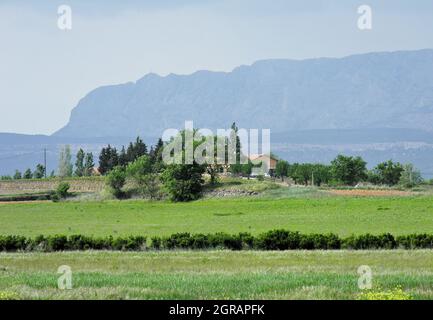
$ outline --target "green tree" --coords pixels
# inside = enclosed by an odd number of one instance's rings
[[[235,122],[233,122],[231,128],[236,134],[236,150],[235,148],[236,156],[236,162],[237,164],[241,163],[241,143],[240,139],[238,135],[238,128]]]
[[[235,134],[235,163],[230,163],[229,171],[234,175],[246,175],[250,176],[251,172],[248,174],[249,169],[252,168],[250,163],[246,156],[242,152],[242,147],[240,138],[238,134],[239,129],[234,121],[231,126],[231,128]],[[228,153],[229,151],[228,149],[229,139],[232,139],[227,137],[226,140],[226,162],[230,157]]]
[[[197,199],[200,197],[202,190],[204,181],[202,175],[205,170],[205,166],[199,165],[194,162],[194,164],[169,164],[164,170],[162,174],[162,179],[164,186],[170,195],[171,200],[176,201],[189,201]]]
[[[59,160],[58,175],[61,177],[68,177],[72,176],[73,170],[73,166],[71,161],[72,159],[70,145],[66,145],[61,149],[60,154]]]
[[[367,180],[370,184],[371,183],[375,185],[378,185],[382,183],[380,178],[379,175],[375,169],[371,170],[368,170],[367,173]]]
[[[33,178],[33,174],[30,168],[26,169],[26,170],[23,175],[23,179],[31,179]]]
[[[128,157],[126,153],[125,148],[123,145],[122,148],[119,154],[119,165],[122,166],[126,166],[129,162]]]
[[[84,163],[85,154],[83,150],[80,148],[78,152],[77,151],[75,166],[75,175],[79,177],[81,177],[85,175],[84,172],[85,172]]]
[[[136,159],[140,157],[148,154],[147,146],[146,145],[140,137],[138,137],[136,138],[135,147],[135,155]]]
[[[112,147],[109,144],[106,148],[102,148],[99,158],[99,170],[102,175],[104,175],[109,172],[115,167],[119,164],[119,160],[116,148]]]
[[[297,184],[312,185],[320,186],[325,183],[329,182],[332,176],[331,171],[331,167],[327,165],[321,164],[315,164],[305,163],[301,164],[295,163],[293,165],[289,165],[287,172],[289,177],[293,179]]]
[[[283,178],[288,176],[289,167],[289,163],[287,161],[283,160],[279,160],[276,165],[275,172],[276,177],[277,177],[281,178],[282,182],[283,180],[285,179]]]
[[[375,176],[378,183],[382,184],[391,185],[395,185],[399,183],[401,175],[404,170],[403,166],[399,162],[395,163],[391,160],[378,164],[373,170],[373,177]]]
[[[84,171],[84,175],[87,176],[91,176],[93,172],[93,169],[95,165],[94,162],[93,155],[90,151],[88,154],[87,152],[85,158]]]
[[[141,191],[143,196],[147,196],[148,197],[152,200],[158,198],[160,195],[160,182],[159,175],[155,173],[145,174],[141,179],[142,181],[140,182],[142,186]]]
[[[354,185],[359,182],[366,179],[367,175],[366,162],[360,157],[355,157],[339,155],[331,162],[331,167],[333,178],[341,182],[346,185]]]
[[[151,158],[152,163],[156,164],[155,165],[160,162],[162,163],[162,155],[164,144],[161,138],[159,138],[157,143],[154,148],[152,146],[150,153],[149,151],[149,155]]]
[[[299,165],[299,163],[292,163],[294,164],[289,164],[289,166],[287,172],[287,176],[291,178],[295,183],[299,183],[298,182],[295,178],[295,172],[296,172]]]
[[[22,179],[22,175],[20,171],[19,170],[15,170],[15,172],[13,178],[15,180],[17,180]]]
[[[122,188],[124,187],[126,180],[126,176],[124,168],[117,166],[116,166],[107,174],[106,178],[106,182],[110,189],[113,195],[117,198],[121,198],[124,194]]]
[[[148,154],[147,146],[146,145],[140,137],[137,137],[135,142],[133,143],[131,142],[128,147],[125,156],[125,160],[129,163],[133,162],[134,161],[140,157]]]
[[[45,168],[42,164],[38,164],[36,167],[35,171],[33,173],[33,178],[38,179],[42,179],[45,175]]]
[[[403,169],[399,182],[402,186],[410,188],[422,183],[423,180],[420,171],[416,169],[411,163],[403,165]]]
[[[314,185],[319,186],[320,186],[327,183],[331,180],[332,176],[331,171],[331,167],[327,165],[321,164],[314,164],[312,168],[312,178],[314,181]]]
[[[69,183],[64,182],[60,182],[56,189],[56,195],[57,195],[59,199],[63,199],[68,197],[69,193],[68,190],[69,192],[70,187]]]
[[[133,162],[128,165],[126,171],[128,176],[132,177],[133,178],[139,176],[143,176],[145,175],[153,172],[153,168],[152,164],[151,159],[149,156],[145,155],[140,157]]]
[[[313,165],[309,163],[303,163],[305,164],[300,164],[296,172],[297,178],[297,180],[302,182],[303,184],[308,185],[309,185],[310,181],[312,181],[313,175]]]
[[[210,179],[209,184],[214,186],[215,185],[219,182],[219,173],[222,171],[223,165],[219,160],[218,162],[218,148],[217,146],[219,141],[217,136],[212,136],[214,137],[208,137],[209,140],[213,140],[213,154],[211,154],[207,161],[208,161],[207,165],[206,166],[206,173],[209,175]],[[203,139],[201,143],[206,143],[206,140],[203,136]]]
[[[131,178],[136,184],[139,190],[140,194],[144,197],[148,197],[151,199],[155,199],[158,195],[160,190],[159,183],[159,179],[158,175],[154,173],[154,168],[151,157],[147,155],[143,155],[133,162],[129,164],[126,170],[127,176]]]
[[[252,162],[250,161],[249,160],[247,164],[242,164],[241,167],[241,172],[243,176],[248,178],[249,180],[252,173],[252,170],[254,166]]]

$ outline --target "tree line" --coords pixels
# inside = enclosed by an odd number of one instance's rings
[[[366,182],[378,185],[383,185],[394,186],[399,184],[406,187],[412,187],[419,184],[423,181],[420,171],[415,168],[412,164],[403,164],[390,160],[380,163],[371,170],[367,170],[367,163],[361,157],[357,157],[338,155],[335,159],[331,161],[330,165],[306,163],[296,163],[290,164],[284,160],[279,160],[276,166],[275,175],[283,180],[286,178],[292,179],[296,184],[313,185],[320,186],[324,184],[331,185],[342,185],[353,186],[361,182]]]
[[[204,186],[204,173],[210,176],[209,184],[217,184],[219,175],[223,170],[223,166],[231,175],[249,177],[255,164],[248,160],[245,164],[241,164],[246,156],[242,154],[240,140],[236,134],[235,164],[199,164],[194,161],[192,164],[165,164],[162,159],[162,154],[164,146],[162,139],[149,149],[140,137],[118,150],[110,145],[101,149],[98,159],[100,164],[96,169],[92,152],[86,152],[80,148],[75,157],[75,165],[73,165],[70,146],[64,146],[60,152],[57,176],[62,177],[80,177],[98,174],[105,176],[107,187],[116,198],[126,198],[131,196],[130,192],[124,190],[127,181],[131,181],[134,186],[133,192],[145,198],[156,199],[168,195],[172,201],[187,201],[194,200],[200,197]],[[367,163],[360,157],[338,155],[330,164],[296,163],[291,164],[284,160],[278,160],[275,170],[272,175],[283,180],[289,178],[297,184],[322,186],[327,185],[331,186],[342,185],[353,186],[360,182],[393,186],[399,184],[409,188],[422,182],[421,174],[413,165],[394,162],[390,160],[379,164],[371,170],[367,170]],[[34,173],[29,169],[25,171],[23,175],[17,171],[13,178],[18,179],[43,178],[45,174],[45,169],[43,165],[38,164]],[[194,150],[206,140],[204,136],[202,141],[194,141]],[[184,140],[185,130],[176,137],[171,138]],[[218,154],[214,149],[214,154],[206,155],[215,158]],[[232,128],[237,133],[237,125],[233,122]],[[185,158],[185,150],[183,145],[181,157]],[[228,150],[226,147],[226,160]],[[51,176],[56,175],[52,171]]]

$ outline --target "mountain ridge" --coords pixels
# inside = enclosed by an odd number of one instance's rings
[[[43,159],[43,149],[47,149],[48,168],[56,167],[59,146],[70,143],[74,151],[80,148],[98,153],[101,147],[108,144],[120,146],[140,135],[148,143],[154,144],[165,128],[184,128],[184,120],[193,120],[195,127],[212,129],[229,127],[234,120],[240,128],[271,128],[271,151],[291,162],[316,162],[327,163],[338,154],[359,155],[366,159],[370,166],[389,159],[402,162],[411,162],[420,169],[424,176],[433,176],[433,50],[425,49],[417,51],[405,51],[359,54],[341,58],[317,58],[300,60],[278,59],[260,60],[248,66],[239,66],[228,72],[200,70],[188,75],[171,74],[163,76],[152,73],[133,81],[96,88],[83,97],[71,113],[71,117],[67,125],[51,136],[0,134],[0,173],[11,173],[15,169],[23,170],[28,167],[32,167]]]
[[[433,49],[425,49],[417,51],[401,51],[361,54],[340,58],[319,58],[300,60],[274,59],[258,61],[249,66],[240,66],[229,72],[217,72],[201,70],[188,75],[171,74],[164,77],[151,73],[133,82],[96,88],[84,97],[72,111],[68,124],[52,135],[66,137],[88,137],[149,135],[158,136],[167,128],[182,128],[185,120],[193,120],[196,126],[214,129],[227,127],[234,121],[244,128],[268,128],[272,131],[311,129],[408,128],[433,131]]]

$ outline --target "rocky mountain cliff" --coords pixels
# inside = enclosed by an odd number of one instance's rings
[[[82,99],[73,110],[68,124],[53,135],[61,137],[98,137],[143,135],[148,136],[160,136],[165,128],[182,128],[185,120],[193,120],[196,127],[217,128],[227,128],[234,120],[243,128],[270,128],[273,133],[285,132],[291,130],[332,129],[406,128],[433,131],[433,50],[362,54],[341,58],[322,58],[298,61],[292,60],[267,60],[257,62],[250,66],[241,66],[228,73],[220,72],[200,71],[190,75],[169,75],[165,77],[150,73],[136,82],[97,88]]]

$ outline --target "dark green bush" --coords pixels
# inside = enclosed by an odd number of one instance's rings
[[[17,236],[11,235],[13,236],[0,236],[0,250],[3,251],[15,251],[22,250],[26,249],[28,241],[25,237],[21,236]]]
[[[167,249],[187,249],[191,248],[191,245],[192,241],[190,233],[177,233],[170,236],[169,237],[163,238],[162,243],[163,243],[163,247]]]
[[[55,192],[53,192],[50,197],[50,199],[54,202],[59,202],[60,200],[60,199],[59,195]]]
[[[28,241],[30,244],[27,249],[28,250],[43,251],[47,251],[48,243],[48,241],[46,237],[42,235],[39,235],[32,240]]]
[[[161,249],[162,241],[163,240],[159,237],[153,237],[151,238],[151,242],[150,246],[152,249],[159,250]]]
[[[210,242],[208,236],[203,234],[196,234],[191,237],[191,249],[206,249],[210,248]]]
[[[116,250],[131,251],[136,251],[144,249],[146,244],[146,237],[138,236],[128,236],[130,237],[121,238],[117,238],[112,241],[112,249]]]
[[[228,235],[229,234],[221,233],[214,233],[216,234],[209,235],[209,241],[210,245],[212,248],[221,249],[225,248],[224,246],[225,240]]]
[[[353,235],[343,240],[342,247],[348,249],[353,249],[357,250],[368,249],[393,249],[397,246],[397,242],[391,234],[374,235],[368,234],[356,236]]]
[[[53,235],[55,236],[51,236],[47,237],[47,246],[50,251],[62,251],[66,249],[67,249],[67,245],[68,241],[67,237],[64,235]]]
[[[293,232],[285,230],[272,230],[263,234],[259,235],[258,240],[258,248],[266,250],[282,250],[295,249],[300,247],[301,235],[297,232]]]
[[[151,237],[150,248],[156,250],[199,250],[216,249],[239,250],[248,249],[271,250],[316,250],[347,249],[357,250],[374,249],[393,249],[397,248],[412,249],[433,249],[433,234],[412,234],[395,238],[390,234],[373,235],[369,234],[348,237],[343,239],[334,234],[302,234],[285,230],[273,230],[253,237],[250,233],[241,233],[234,235],[224,233],[206,234],[177,233],[167,237]],[[111,236],[104,238],[98,238],[81,235],[72,235],[68,237],[64,235],[53,235],[46,237],[42,235],[32,238],[10,235],[0,236],[0,251],[52,251],[75,250],[110,250],[139,251],[146,250],[147,239],[143,236],[131,236],[115,238]]]
[[[256,243],[254,236],[253,236],[249,233],[241,233],[240,232],[239,237],[242,243],[243,248],[246,249],[253,249],[255,245],[255,241]]]
[[[411,235],[401,236],[397,237],[396,241],[399,247],[406,249],[432,249],[433,247],[433,235],[425,234],[409,234]]]
[[[0,196],[0,201],[5,202],[27,201],[44,200],[50,200],[51,198],[51,193],[35,193],[33,194],[25,194],[6,196]]]
[[[68,197],[69,194],[70,184],[66,182],[62,182],[57,186],[55,194],[57,196],[56,198],[60,199],[64,199]],[[53,201],[55,201],[54,198]]]
[[[228,235],[224,240],[224,246],[226,249],[235,250],[242,250],[243,246],[242,239],[240,236],[241,235]]]
[[[333,234],[310,234],[308,235],[301,235],[299,245],[299,249],[308,250],[322,250],[341,249],[341,240],[337,235]]]
[[[109,249],[111,246],[111,240],[107,243],[106,239],[87,237],[89,236],[79,235],[71,235],[68,240],[68,249],[71,250],[83,250],[94,249],[98,250],[105,249]]]

